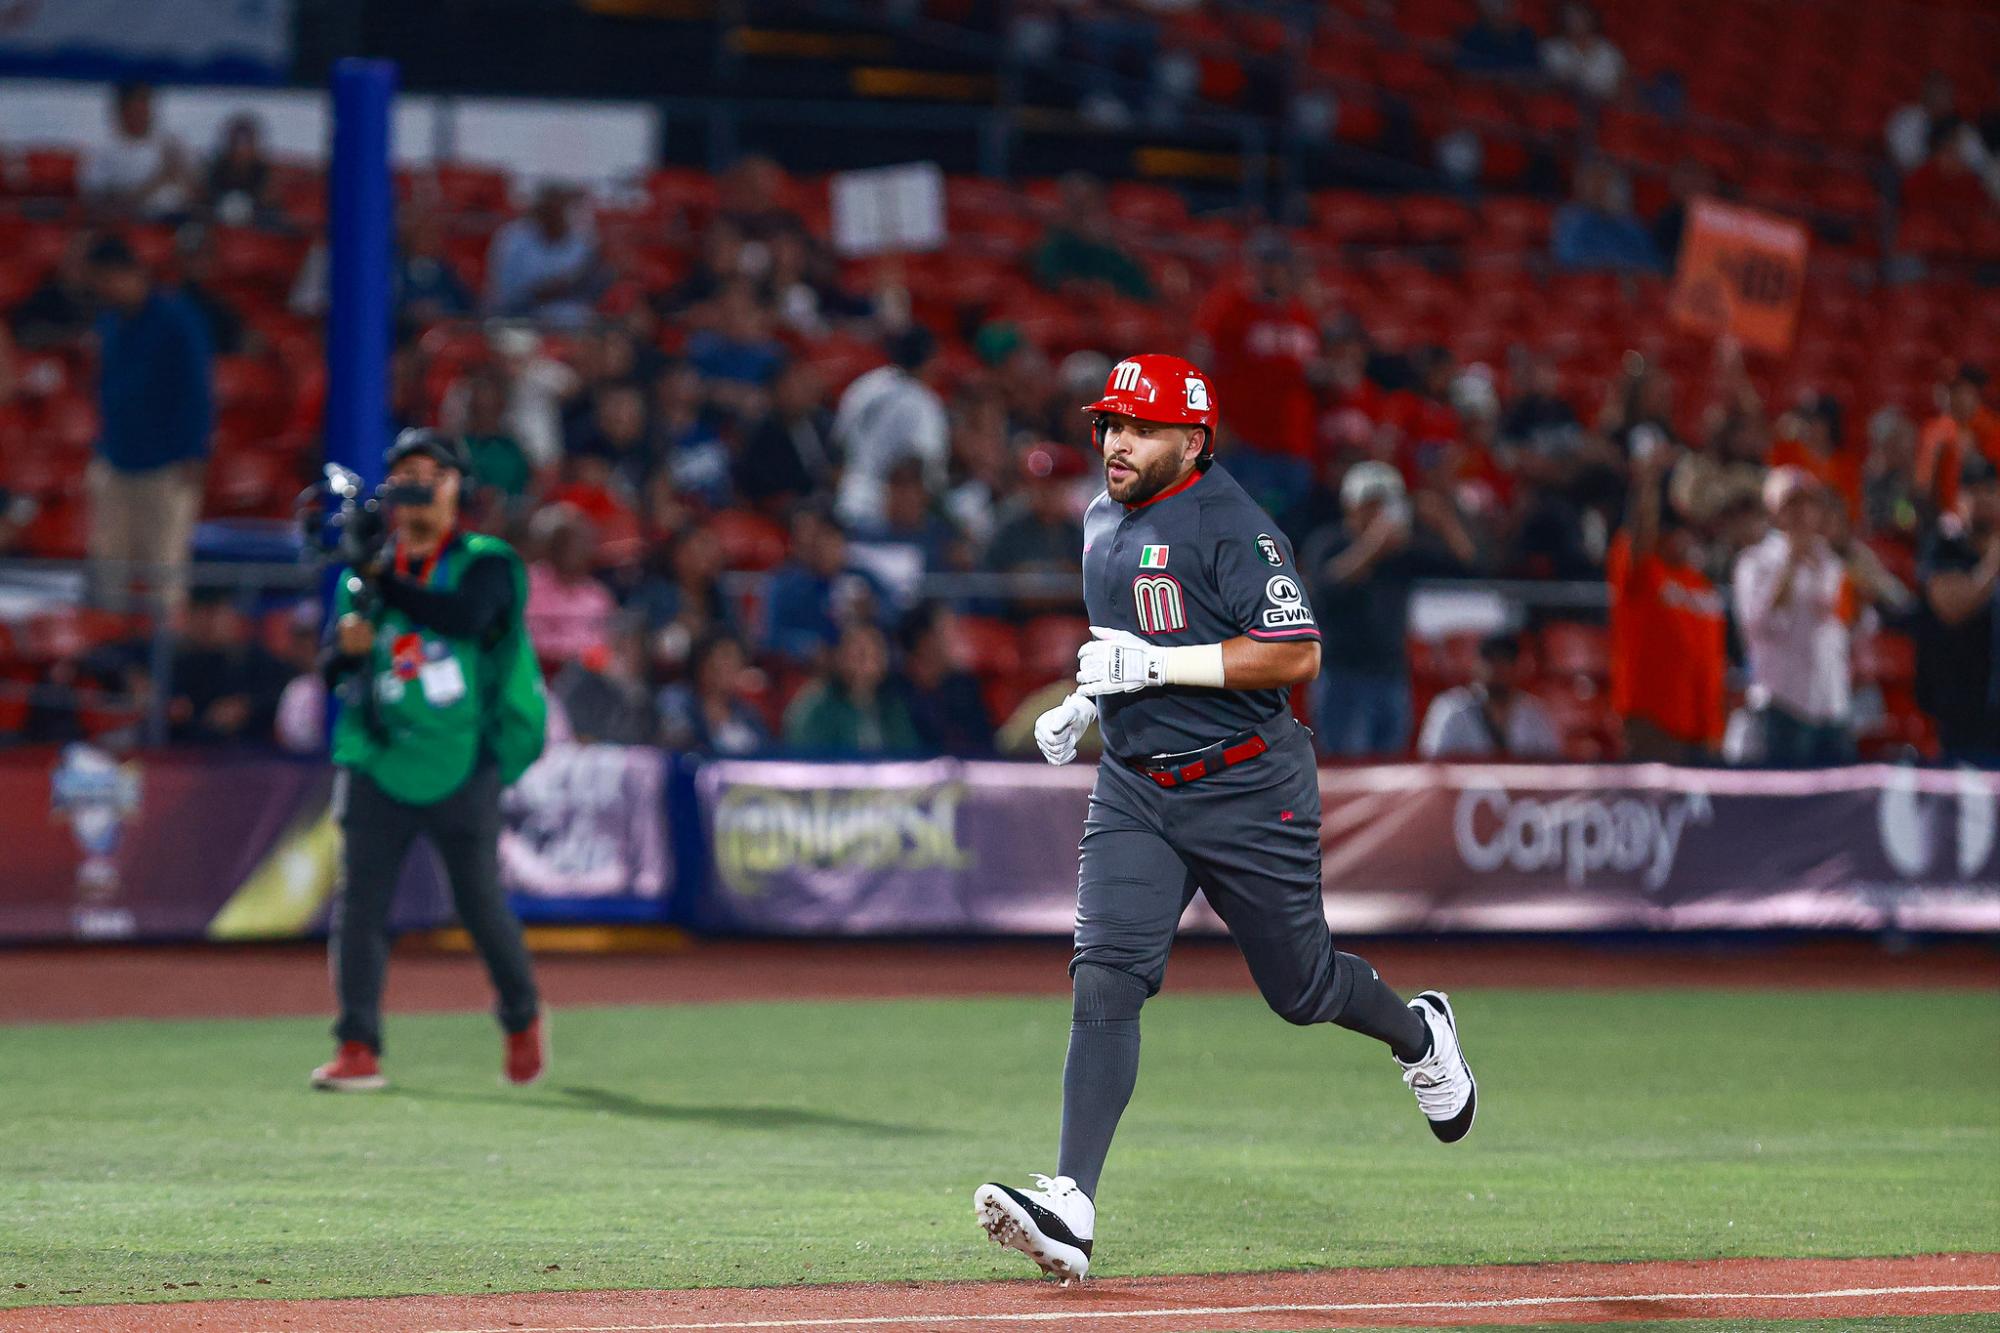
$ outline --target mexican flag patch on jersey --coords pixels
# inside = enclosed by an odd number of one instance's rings
[[[1143,545],[1140,557],[1140,567],[1144,569],[1163,569],[1168,565],[1168,545]]]

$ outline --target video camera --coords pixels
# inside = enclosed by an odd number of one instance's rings
[[[322,479],[301,493],[294,509],[306,558],[318,562],[337,561],[358,571],[377,566],[391,534],[388,512],[398,505],[427,506],[436,499],[433,486],[409,482],[386,482],[369,494],[360,475],[345,467],[330,463],[325,465]]]

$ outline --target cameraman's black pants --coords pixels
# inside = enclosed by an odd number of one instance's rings
[[[539,998],[518,921],[508,906],[498,881],[501,785],[497,768],[489,762],[480,764],[458,790],[433,805],[412,805],[394,799],[361,772],[345,770],[343,885],[336,901],[330,940],[331,966],[340,1009],[334,1037],[381,1050],[381,998],[390,940],[387,918],[406,852],[419,834],[428,837],[443,858],[456,911],[486,965],[499,998],[496,1015],[508,1033],[526,1030],[538,1012]]]

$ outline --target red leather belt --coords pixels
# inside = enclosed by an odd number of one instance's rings
[[[1263,754],[1270,748],[1263,736],[1254,733],[1245,739],[1223,743],[1189,755],[1167,757],[1157,761],[1127,761],[1129,766],[1166,789],[1193,782]]]

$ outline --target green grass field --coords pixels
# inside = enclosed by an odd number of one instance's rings
[[[0,1028],[0,1305],[252,1294],[283,1297],[1022,1276],[1027,1266],[989,1245],[970,1219],[969,1193],[982,1179],[1051,1170],[1068,1004],[1057,998],[581,1010],[557,1013],[555,1070],[530,1091],[498,1086],[496,1033],[478,1016],[401,1017],[390,1026],[390,1094],[310,1094],[304,1076],[329,1048],[322,1021],[282,1020]],[[1147,1009],[1143,1075],[1102,1190],[1097,1271],[1109,1275],[1321,1266],[2000,1250],[2000,1007],[1990,993],[1467,992],[1454,996],[1484,1098],[1475,1135],[1454,1149],[1433,1142],[1385,1053],[1338,1029],[1293,1030],[1246,996],[1163,997]],[[1975,1325],[1934,1320],[1907,1325],[1924,1333]]]

